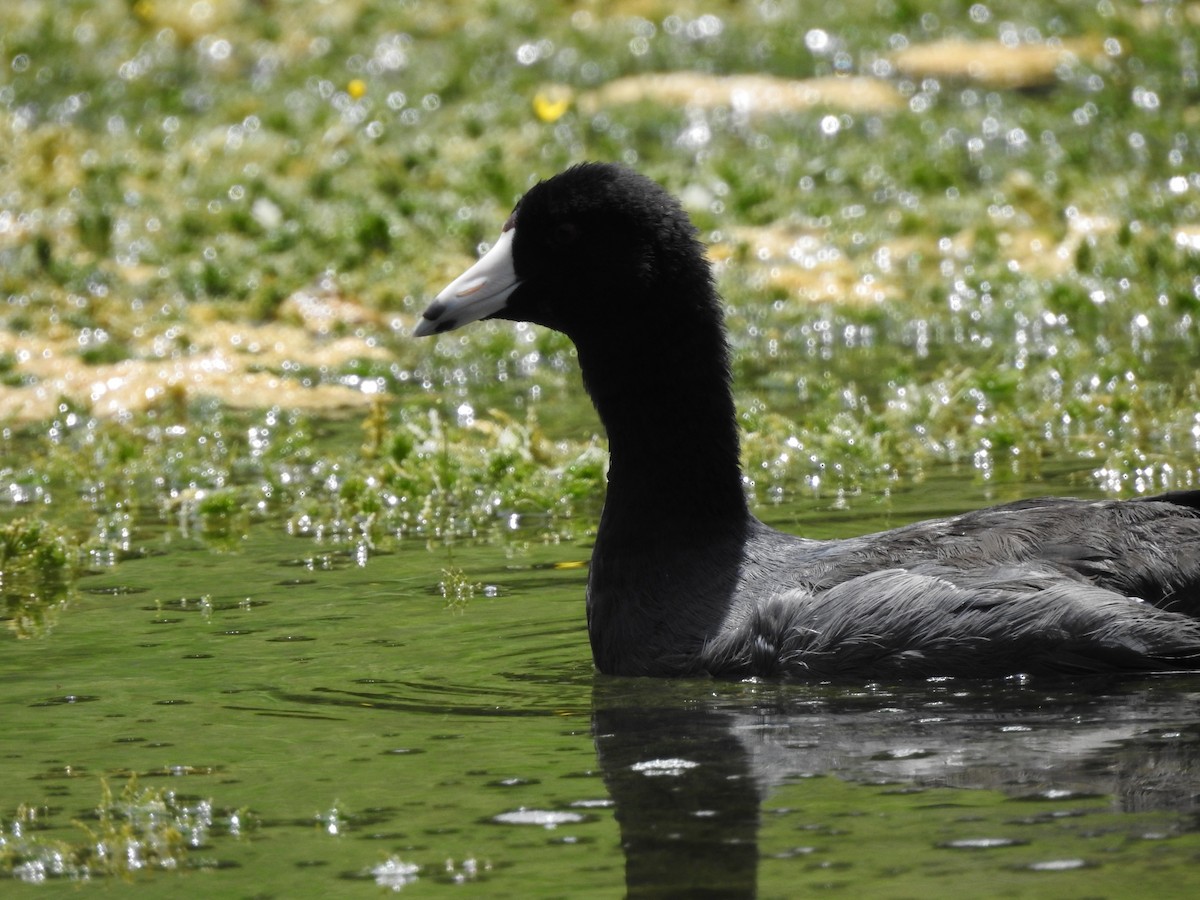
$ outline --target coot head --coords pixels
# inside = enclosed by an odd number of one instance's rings
[[[678,304],[717,308],[702,245],[697,241],[694,227],[675,199],[655,182],[630,170],[610,164],[586,162],[532,187],[519,201],[496,242],[481,259],[438,294],[413,332],[418,336],[447,331],[486,317],[542,324],[569,335],[577,344],[616,329],[629,333],[658,332],[695,313],[678,308]]]

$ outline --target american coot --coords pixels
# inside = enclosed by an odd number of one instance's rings
[[[775,531],[752,516],[743,490],[728,351],[720,302],[696,230],[675,199],[655,183],[623,167],[589,162],[533,186],[520,201],[490,251],[434,298],[413,334],[441,333],[485,317],[527,321],[562,331],[575,343],[584,384],[607,431],[611,457],[608,490],[591,561],[587,599],[588,627],[596,666],[604,673],[658,676],[698,675],[821,678],[1200,669],[1200,490],[1122,501],[1026,500],[847,540],[812,540]]]

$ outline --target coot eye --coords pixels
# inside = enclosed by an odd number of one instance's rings
[[[573,244],[578,239],[579,229],[573,222],[563,222],[556,225],[547,237],[547,243],[550,248],[557,250],[563,249]]]

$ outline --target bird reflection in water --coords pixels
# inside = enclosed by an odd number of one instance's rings
[[[1016,797],[1069,795],[1110,797],[1112,812],[1131,813],[1153,810],[1194,814],[1200,805],[1200,713],[1185,679],[1118,679],[1070,684],[1026,682],[1020,679],[969,683],[947,681],[891,687],[842,688],[780,684],[724,685],[707,682],[674,683],[596,676],[593,688],[593,733],[601,772],[613,801],[625,858],[628,897],[754,897],[758,891],[759,841],[763,803],[779,785],[817,774],[868,783],[995,790]]]

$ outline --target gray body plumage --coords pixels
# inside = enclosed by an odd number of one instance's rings
[[[1200,516],[1194,508],[1166,500],[1094,501],[1048,498],[1014,503],[847,540],[813,541],[781,533],[751,519],[741,534],[707,546],[647,545],[642,560],[623,552],[620,565],[594,567],[589,592],[590,621],[600,668],[629,674],[759,676],[818,678],[1061,673],[1195,668],[1200,659]],[[667,590],[689,599],[666,610],[659,599]],[[630,577],[649,568],[656,573],[653,579]],[[595,556],[607,557],[600,539]],[[602,658],[610,646],[622,650]]]

